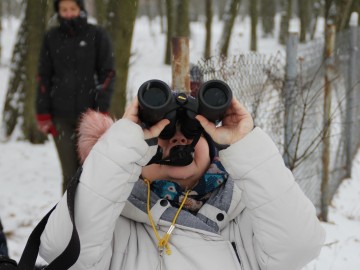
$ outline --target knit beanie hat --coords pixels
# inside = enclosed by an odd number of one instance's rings
[[[204,78],[203,73],[199,67],[197,65],[190,63],[190,88],[191,90],[190,95],[194,97],[197,97],[199,89],[204,82]]]
[[[84,0],[70,0],[76,2],[78,6],[79,6],[82,11],[85,11],[85,7]],[[54,0],[54,9],[57,14],[59,11],[59,3],[63,0]]]

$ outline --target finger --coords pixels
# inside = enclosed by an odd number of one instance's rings
[[[234,97],[232,100],[230,107],[232,111],[232,113],[234,113],[238,115],[250,115],[250,114],[247,110],[243,104],[242,104]]]
[[[251,116],[250,114],[245,107],[234,98],[233,99],[231,103],[231,104],[226,112],[223,120],[223,124],[227,125],[228,124],[234,124],[239,122],[243,120],[244,119],[251,118]]]
[[[137,97],[135,97],[132,102],[127,108],[123,116],[123,118],[127,118],[132,121],[137,123],[139,122],[138,115],[138,101]]]
[[[136,96],[133,100],[133,101],[130,108],[130,112],[132,115],[136,115],[137,117],[138,113],[138,105],[139,107],[138,99]]]
[[[149,128],[148,130],[144,130],[144,135],[145,139],[148,139],[158,137],[162,131],[170,122],[168,119],[163,119],[157,123]]]
[[[137,113],[138,109],[138,101],[137,97],[135,97],[128,108],[127,112],[133,114]]]
[[[209,121],[203,116],[201,115],[197,115],[195,118],[199,121],[201,125],[208,134],[209,134],[212,138],[214,133],[216,129],[216,128],[215,124]]]
[[[139,105],[138,98],[136,95],[133,100],[133,104],[137,109]]]

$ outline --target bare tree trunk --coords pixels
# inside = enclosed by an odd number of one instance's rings
[[[3,10],[6,11],[2,14],[6,15],[7,18],[12,17],[10,16],[20,17],[22,9],[21,6],[23,1],[24,2],[26,1],[5,0],[1,0],[0,2],[4,3],[3,4]]]
[[[352,12],[356,12],[360,14],[360,0],[355,0],[353,3]],[[359,20],[360,22],[360,18],[359,16]]]
[[[116,72],[115,89],[111,105],[110,111],[118,118],[123,115],[126,104],[126,91],[129,65],[129,61],[131,54],[131,48],[133,32],[137,12],[138,0],[124,0],[120,1],[116,0],[110,0],[108,6],[107,29],[111,36],[115,54],[115,68]]]
[[[324,26],[325,28],[327,24],[327,22],[329,19],[333,19],[333,16],[335,16],[335,14],[331,14],[335,12],[332,12],[332,7],[334,7],[334,5],[333,0],[325,0],[324,13],[325,20],[324,23],[325,23]]]
[[[287,37],[288,33],[290,20],[292,16],[292,0],[281,0],[281,11],[282,9],[281,17],[280,28],[279,43],[281,44],[285,44],[286,42]]]
[[[176,26],[176,31],[175,35],[178,37],[189,37],[190,33],[189,22],[189,0],[177,0],[177,9]]]
[[[189,62],[189,37],[174,37],[172,40],[172,89],[179,92],[185,92],[186,94],[190,94],[190,85]]]
[[[95,17],[95,18],[97,17],[95,4],[95,0],[87,0],[85,1],[84,2],[85,8],[89,17]]]
[[[195,1],[189,1],[189,21],[192,22],[198,22],[202,15],[204,15],[204,11],[205,13],[203,6],[205,1],[203,0],[199,0]]]
[[[173,36],[174,30],[173,21],[174,23],[174,10],[173,1],[171,0],[166,0],[166,6],[167,26],[167,31],[166,44],[165,59],[164,63],[168,65],[172,64],[171,63],[171,40]]]
[[[164,33],[164,24],[163,19],[164,15],[163,4],[163,0],[157,0],[157,5],[159,13],[160,19],[160,27],[161,33]]]
[[[315,36],[317,26],[318,18],[320,14],[321,10],[321,0],[317,0],[313,3],[312,12],[312,17],[310,21],[310,39],[313,40]]]
[[[97,21],[99,25],[105,25],[106,19],[106,4],[104,0],[95,0],[95,4],[96,14]]]
[[[257,31],[258,13],[258,0],[252,0],[253,1],[250,1],[249,9],[250,7],[251,26],[251,33],[250,50],[253,51],[257,51]]]
[[[45,20],[46,21],[45,28],[46,26],[45,31],[51,28],[52,27],[58,26],[58,23],[57,16],[54,10],[53,5],[53,0],[47,0],[47,7],[48,7],[46,11]]]
[[[298,4],[300,21],[300,35],[299,40],[301,43],[305,43],[306,41],[306,36],[308,27],[309,17],[309,0],[298,0]]]
[[[145,0],[142,4],[142,7],[145,13],[145,14],[149,20],[150,24],[151,24],[155,17],[156,17],[154,5],[153,1],[149,0]]]
[[[223,17],[226,11],[225,7],[227,6],[224,4],[224,0],[215,0],[216,2],[217,14],[220,21]]]
[[[339,32],[346,28],[346,25],[349,20],[351,13],[351,8],[353,1],[354,0],[337,0],[336,3],[337,3],[336,7],[337,11],[336,20],[336,28],[337,32]]]
[[[41,0],[37,1],[27,1],[25,15],[20,28],[12,59],[12,66],[10,82],[6,97],[3,115],[2,136],[9,137],[16,131],[14,135],[18,139],[27,140],[33,143],[39,143],[44,141],[45,137],[37,129],[35,121],[35,113],[36,77],[38,62],[38,58],[42,39],[46,24],[45,20],[47,8],[47,0]]]
[[[275,21],[276,9],[276,2],[273,0],[262,0],[261,2],[260,0],[261,10],[261,18],[263,34],[266,37],[273,36],[274,30]]]
[[[228,49],[233,26],[238,13],[241,1],[242,0],[228,0],[224,16],[224,25],[220,42],[220,55],[225,56],[227,56],[228,52]]]
[[[212,24],[213,10],[212,5],[213,7],[213,1],[211,0],[207,0],[205,1],[206,17],[206,38],[205,43],[204,58],[206,59],[210,58],[211,54],[211,49],[212,31]]]

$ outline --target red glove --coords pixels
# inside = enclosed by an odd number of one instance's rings
[[[58,133],[52,121],[51,115],[49,114],[37,114],[36,117],[37,122],[37,126],[40,131],[45,134],[52,134],[54,137],[58,135]]]

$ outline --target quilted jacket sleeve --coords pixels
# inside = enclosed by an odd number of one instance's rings
[[[77,263],[70,269],[91,269],[102,260],[104,256],[108,256],[116,222],[132,189],[133,185],[138,179],[141,172],[141,167],[145,165],[156,152],[155,146],[149,147],[145,141],[141,127],[128,120],[122,119],[114,124],[100,139],[93,148],[84,163],[83,170],[76,193],[75,202],[75,220],[79,234],[81,245],[81,253]],[[72,227],[66,204],[66,196],[64,196],[50,217],[41,239],[40,254],[47,262],[51,262],[64,250],[71,236]]]
[[[275,270],[288,270],[300,269],[318,255],[325,239],[325,232],[317,218],[314,206],[303,193],[295,181],[293,175],[285,166],[281,155],[272,141],[260,128],[256,128],[244,138],[225,150],[220,151],[220,157],[223,164],[235,182],[243,192],[243,200],[249,212],[254,234],[253,241],[256,256],[260,269]]]

